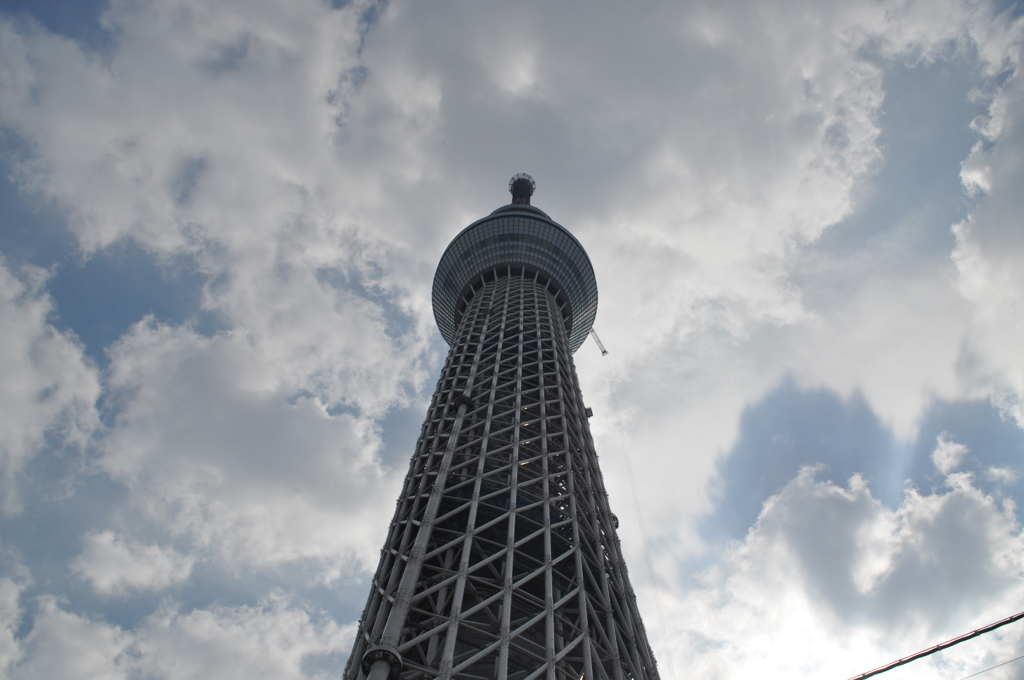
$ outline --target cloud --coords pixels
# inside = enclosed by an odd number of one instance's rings
[[[129,647],[132,638],[118,627],[95,621],[63,610],[55,597],[43,596],[39,600],[31,631],[21,640],[22,658],[12,669],[9,678],[20,680],[41,680],[49,678],[79,678],[90,677],[116,679],[128,677]]]
[[[716,512],[705,519],[708,533],[723,540],[742,537],[755,522],[766,500],[788,484],[801,468],[817,465],[833,479],[845,480],[858,473],[868,480],[878,496],[886,497],[902,492],[902,478],[893,483],[888,473],[896,443],[890,433],[858,393],[845,400],[825,390],[801,390],[792,379],[788,379],[760,402],[747,408],[741,417],[739,437],[733,448],[718,461],[716,479],[713,487]]]
[[[965,381],[975,388],[991,392],[999,404],[1024,428],[1024,369],[1018,349],[1024,342],[1024,326],[1019,304],[1024,292],[1024,244],[1019,216],[1024,205],[1017,188],[1024,179],[1019,154],[1024,135],[1021,117],[1024,106],[1024,83],[1019,74],[1022,44],[1020,33],[1023,24],[1019,18],[1014,25],[1017,29],[1002,66],[1007,83],[994,94],[987,114],[975,121],[975,127],[982,136],[963,165],[961,176],[965,187],[976,198],[976,205],[967,218],[952,227],[957,242],[953,257],[957,267],[959,286],[964,296],[974,304],[974,324],[965,342],[959,368]]]
[[[108,65],[73,41],[28,25],[18,30],[8,22],[3,23],[6,66],[2,82],[5,119],[35,145],[37,161],[19,167],[23,183],[67,206],[73,216],[72,224],[87,251],[104,246],[127,233],[154,249],[191,249],[204,237],[233,240],[238,226],[247,223],[250,236],[301,205],[304,182],[315,176],[333,116],[327,97],[338,85],[338,76],[358,45],[357,11],[332,11],[325,3],[305,2],[301,12],[271,1],[247,6],[187,2],[117,3],[106,8],[102,22],[121,37]],[[232,54],[232,69],[212,69],[209,64]],[[190,201],[177,200],[191,181]],[[261,196],[259,211],[246,197]],[[225,86],[235,91],[226,98]]]
[[[194,678],[247,678],[258,677],[318,679],[332,677],[323,664],[333,659],[352,642],[353,628],[339,626],[329,619],[275,595],[255,606],[200,608],[184,614],[165,606],[145,619],[133,632],[67,611],[53,597],[41,597],[30,632],[20,641],[23,648],[22,660],[11,667],[11,680],[91,677],[117,679],[140,677],[158,677],[170,680],[190,680]]]
[[[948,475],[959,466],[964,457],[970,451],[967,447],[952,440],[947,432],[943,432],[937,438],[937,443],[932,455],[932,460],[939,471],[944,475]]]
[[[377,228],[382,215],[369,211],[357,181],[366,169],[341,156],[346,146],[335,141],[340,110],[349,104],[351,70],[358,65],[363,4],[335,11],[319,0],[309,0],[299,10],[294,4],[168,3],[113,3],[103,21],[122,35],[109,67],[76,43],[30,26],[22,32],[3,22],[5,52],[0,115],[33,151],[14,166],[22,190],[64,207],[84,255],[129,238],[161,259],[186,256],[208,280],[202,304],[232,327],[245,328],[276,354],[276,365],[332,405],[339,402],[380,413],[402,399],[404,386],[424,379],[414,365],[430,329],[422,292],[412,297],[402,285],[404,248],[387,242]],[[233,67],[210,71],[208,60],[222,58],[227,50]],[[331,380],[339,365],[348,369],[350,381]]]
[[[195,558],[179,554],[175,550],[154,545],[143,545],[116,535],[113,531],[94,532],[85,536],[83,552],[71,563],[72,570],[90,583],[95,590],[102,594],[110,594],[130,590],[159,590],[181,582],[189,577]]]
[[[107,351],[108,427],[98,439],[98,468],[128,488],[133,510],[123,514],[129,542],[133,512],[141,510],[159,536],[180,538],[200,555],[232,568],[311,564],[318,576],[329,580],[372,563],[398,480],[377,459],[381,443],[377,420],[419,398],[433,335],[427,292],[410,293],[403,280],[422,267],[379,226],[381,193],[360,186],[368,168],[343,153],[347,147],[338,123],[350,106],[367,2],[335,10],[318,1],[295,4],[111,3],[103,23],[121,36],[107,63],[74,42],[33,27],[3,23],[6,69],[0,76],[0,114],[33,150],[14,169],[19,183],[29,194],[63,206],[84,256],[130,238],[159,260],[190,261],[206,279],[201,304],[226,330],[206,338],[187,324],[166,327],[144,318]]]
[[[95,406],[100,392],[99,378],[95,368],[85,359],[81,345],[72,334],[57,331],[49,321],[54,306],[44,289],[47,273],[37,268],[25,267],[19,279],[0,258],[0,376],[0,462],[0,505],[8,516],[21,510],[18,482],[19,473],[30,460],[46,447],[83,446],[99,423]]]
[[[121,404],[113,424],[103,437],[100,467],[130,490],[131,504],[164,529],[191,541],[194,547],[223,561],[229,568],[274,566],[293,561],[315,563],[326,578],[336,578],[354,563],[365,566],[372,559],[399,479],[378,466],[380,439],[371,419],[344,412],[330,416],[325,405],[298,385],[273,381],[275,362],[243,333],[224,333],[208,339],[188,330],[141,322],[111,352],[110,377],[111,400]]]
[[[745,539],[730,546],[720,566],[704,573],[703,585],[672,601],[675,664],[684,658],[688,672],[710,677],[738,677],[755,671],[770,678],[785,675],[848,677],[1022,609],[1024,594],[1019,585],[1024,552],[1019,525],[1012,511],[973,486],[968,475],[951,475],[946,491],[926,496],[910,490],[899,507],[891,511],[874,498],[861,478],[854,476],[845,487],[816,479],[816,469],[806,468],[764,507],[764,511]],[[1009,659],[1020,644],[1020,632],[1006,631],[1005,637],[995,636],[907,667],[905,677],[958,677],[978,669],[984,658]]]
[[[138,672],[176,680],[188,680],[211,677],[228,678],[272,677],[277,678],[335,678],[341,655],[347,652],[355,633],[354,626],[339,626],[331,619],[291,603],[279,595],[273,595],[256,606],[193,611],[187,614],[163,608],[148,619],[138,638],[139,657],[134,666]]]
[[[916,441],[908,452],[909,456],[902,468],[901,477],[922,488],[939,488],[944,482],[945,476],[935,463],[934,456],[936,449],[944,448],[942,442],[946,441],[956,454],[961,453],[958,447],[962,446],[965,450],[957,463],[956,472],[973,474],[975,485],[996,497],[1020,498],[1024,488],[1020,484],[1021,459],[1020,452],[1024,446],[1024,431],[995,404],[988,399],[971,401],[949,402],[937,401],[928,408],[922,419]]]
[[[1011,484],[1017,481],[1018,475],[1016,471],[1006,467],[990,466],[985,471],[986,476],[990,479],[1007,484]]]
[[[907,138],[928,148],[971,147],[970,110],[931,137],[919,138],[923,126],[911,115],[901,124],[887,112],[905,108],[936,120],[935,106],[967,97],[969,84],[978,84],[973,101],[982,108],[998,87],[995,75],[1012,55],[1019,26],[994,17],[990,6],[952,2],[923,7],[910,3],[808,10],[818,25],[812,29],[781,19],[773,23],[774,49],[756,51],[768,64],[750,64],[750,71],[701,83],[714,94],[713,82],[746,83],[735,92],[773,93],[788,74],[772,74],[764,86],[753,75],[755,68],[807,69],[810,86],[847,94],[853,104],[836,105],[838,119],[848,115],[863,123],[864,137],[851,139],[864,153],[861,170],[807,181],[808,196],[824,198],[837,212],[826,219],[812,216],[801,191],[782,192],[781,183],[794,179],[791,166],[771,166],[770,144],[744,138],[743,159],[723,163],[736,174],[711,185],[719,156],[710,160],[710,169],[653,191],[647,181],[615,205],[597,207],[582,236],[598,272],[602,296],[597,328],[615,358],[602,359],[585,347],[576,357],[586,397],[607,420],[592,421],[615,506],[629,505],[631,492],[624,479],[603,362],[613,365],[611,378],[624,411],[626,444],[634,458],[648,526],[654,526],[656,551],[662,549],[664,574],[678,574],[678,561],[705,549],[695,528],[701,515],[715,512],[712,485],[717,461],[734,448],[744,412],[771,394],[788,375],[807,391],[820,388],[846,396],[858,394],[894,438],[892,451],[872,450],[871,488],[888,503],[898,502],[905,471],[898,445],[913,440],[934,400],[985,400],[1002,392],[967,375],[975,343],[965,341],[975,323],[974,304],[959,291],[949,226],[967,211],[955,178],[962,156],[942,157],[952,168],[952,184],[935,185],[935,192],[951,197],[949,208],[905,202],[904,190],[933,159],[896,143]],[[695,140],[742,127],[732,117],[746,102],[708,108],[723,128],[687,118],[703,104],[695,92],[678,115]],[[731,16],[738,4],[704,12],[711,45],[735,32],[752,45],[762,38],[741,33],[748,24]],[[785,139],[787,151],[821,160],[826,145],[823,137],[764,133],[764,140]],[[891,78],[897,67],[912,70],[914,87],[921,87],[922,71],[932,73],[943,102],[926,98]],[[632,513],[621,512],[630,560],[644,559]],[[745,480],[767,469],[769,479],[791,460],[759,459]],[[775,202],[753,202],[740,193],[746,185],[774,191]],[[950,70],[970,70],[962,91],[951,88]],[[784,5],[758,3],[752,14],[763,20]],[[780,102],[805,101],[795,88],[777,93]],[[873,182],[881,165],[906,169]],[[805,111],[828,111],[824,99],[807,103]],[[814,41],[839,34],[843,39],[821,47]],[[716,139],[721,154],[732,151],[729,140]],[[652,215],[648,226],[637,223],[646,210]],[[705,208],[688,213],[683,201]],[[780,408],[777,419],[796,415]],[[1003,370],[990,368],[993,380]]]
[[[1,578],[0,583],[0,669],[6,674],[21,655],[20,645],[17,636],[24,613],[20,605],[20,599],[24,586],[9,578]]]

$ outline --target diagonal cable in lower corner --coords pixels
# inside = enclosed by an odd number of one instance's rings
[[[1024,618],[1024,612],[1020,612],[1009,617],[957,637],[906,657],[901,658],[872,670],[852,677],[848,680],[862,680],[885,672],[932,654],[942,651],[962,642],[992,631]]]

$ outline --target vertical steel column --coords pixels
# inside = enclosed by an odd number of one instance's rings
[[[502,582],[503,593],[501,610],[500,641],[497,675],[497,680],[507,680],[507,671],[509,651],[511,639],[511,617],[515,555],[515,544],[519,472],[519,435],[521,415],[521,343],[517,343],[518,356],[516,376],[516,393],[514,405],[514,427],[512,436],[511,463],[509,486],[509,509],[506,527],[506,544]],[[502,328],[506,328],[508,296],[503,314]],[[511,293],[511,285],[506,289]]]
[[[541,441],[542,484],[544,535],[544,604],[546,609],[545,632],[545,642],[547,662],[547,680],[555,680],[555,623],[552,558],[550,468],[546,435],[543,358],[539,355],[538,378],[540,393],[539,405],[541,422],[545,429]],[[536,301],[537,290],[535,284],[533,292]],[[540,354],[540,340],[538,336],[538,354]],[[538,335],[540,335],[540,324],[537,324]],[[535,306],[535,312],[539,317],[539,311]]]
[[[403,572],[378,645],[365,652],[371,662],[367,680],[387,680],[392,673],[393,666],[401,666],[401,658],[397,650],[399,639],[417,583],[440,503],[452,457],[456,448],[468,405],[464,400],[459,405],[441,463],[438,469],[424,513],[412,548],[409,552],[407,563]],[[462,394],[468,401],[473,378],[475,374],[482,344],[478,344],[467,382]],[[469,350],[468,342],[462,348],[463,357]]]
[[[440,666],[439,679],[444,680],[450,678],[453,658],[460,622],[460,615],[468,576],[470,553],[472,546],[478,508],[482,475],[486,459],[486,440],[480,454],[465,533],[462,545],[458,573],[449,616],[449,621]],[[480,336],[470,384],[479,366],[480,355],[484,347],[483,338],[487,335],[490,317],[488,313],[485,317]],[[484,296],[480,295],[474,302],[474,311],[477,311]],[[493,298],[493,288],[489,297]],[[488,404],[488,412],[492,405]],[[485,423],[485,433],[488,428]]]

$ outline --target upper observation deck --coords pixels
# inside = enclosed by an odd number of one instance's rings
[[[570,351],[575,352],[587,337],[596,316],[598,294],[594,270],[584,248],[570,232],[529,202],[536,184],[527,174],[513,176],[509,186],[514,201],[468,226],[453,239],[442,256],[433,281],[432,301],[435,320],[446,342],[452,343],[463,312],[486,278],[520,273],[537,277],[540,282],[546,284],[560,307],[569,338]]]

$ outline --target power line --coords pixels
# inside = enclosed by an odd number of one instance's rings
[[[667,630],[660,600],[659,590],[657,584],[645,528],[631,464],[627,448],[625,443],[623,427],[616,395],[612,383],[609,364],[605,362],[605,371],[614,408],[622,449],[632,493],[648,569],[653,589],[655,602],[662,634],[664,648],[668,662],[671,677],[675,679],[674,665],[668,640]],[[592,334],[604,358],[609,353],[592,330]]]
[[[1024,659],[1024,655],[1015,658],[977,672],[960,679],[961,680],[967,680],[976,676],[987,672],[994,669],[1008,664],[1021,659]]]
[[[1024,612],[1020,612],[1009,617],[934,646],[851,678],[848,680],[862,680],[893,669],[902,665],[949,648],[955,645],[1024,618]]]

